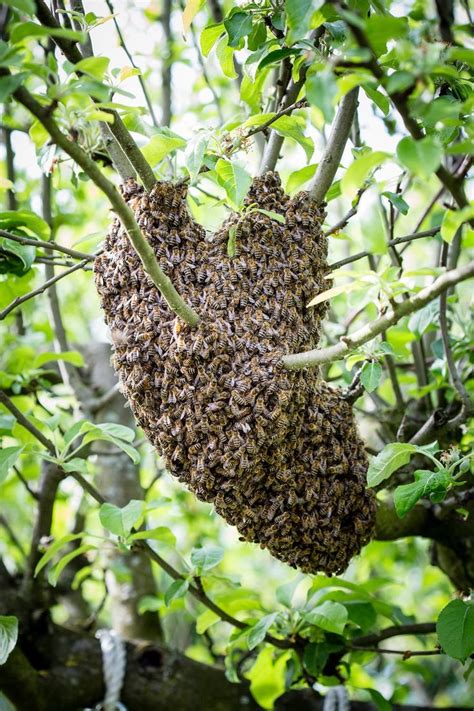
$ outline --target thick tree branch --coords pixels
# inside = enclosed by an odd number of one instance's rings
[[[315,176],[309,190],[311,198],[318,203],[323,203],[326,194],[331,185],[340,163],[347,141],[349,137],[358,102],[358,87],[346,94],[342,99],[339,108],[332,126],[330,135],[323,155],[318,165]]]
[[[54,143],[64,150],[76,162],[107,197],[125,229],[132,244],[140,258],[144,269],[172,310],[184,321],[191,326],[196,326],[200,320],[198,314],[184,301],[157,262],[153,249],[142,233],[135,219],[133,212],[121,196],[112,182],[108,180],[95,163],[78,144],[70,140],[62,133],[50,114],[50,110],[40,105],[25,88],[21,87],[14,92],[15,99],[24,106],[40,121],[51,137]]]
[[[285,367],[290,370],[298,370],[308,367],[313,367],[340,359],[352,350],[368,342],[398,322],[401,318],[417,311],[449,288],[461,282],[474,276],[474,261],[464,266],[447,272],[440,276],[429,286],[423,289],[412,297],[390,309],[376,321],[368,324],[356,331],[351,335],[341,338],[337,344],[321,349],[316,349],[308,351],[284,356],[282,359]]]
[[[20,709],[31,711],[74,711],[78,708],[93,708],[103,700],[105,694],[101,654],[99,641],[91,635],[51,624],[33,624],[22,633],[17,647],[4,665],[0,666],[0,686],[9,699]],[[126,643],[126,673],[120,701],[131,711],[193,711],[199,699],[199,708],[211,711],[256,711],[260,708],[250,694],[247,682],[233,684],[227,680],[223,669],[196,662],[175,650],[170,650],[161,645],[145,645],[141,643]],[[312,689],[288,691],[276,700],[275,711],[323,711],[324,698]],[[373,705],[367,702],[351,701],[351,711],[372,711]],[[393,711],[422,711],[422,707],[393,705]],[[451,711],[465,711],[457,707],[450,707]],[[424,706],[423,711],[436,711],[432,708]]]

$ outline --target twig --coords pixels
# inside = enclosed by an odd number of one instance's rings
[[[298,109],[304,108],[308,106],[307,99],[303,98],[278,111],[270,118],[262,124],[247,131],[244,138],[248,138],[262,131],[264,131],[281,117],[285,115],[289,114]]]
[[[359,646],[374,645],[381,641],[398,636],[426,634],[431,634],[436,632],[436,622],[429,622],[427,623],[416,623],[392,626],[386,628],[377,633],[372,634],[357,638],[355,641]]]
[[[11,182],[14,187],[15,181],[15,166],[14,164],[15,156],[12,145],[11,136],[12,130],[7,128],[2,128],[2,135],[5,148],[5,157],[7,177]],[[7,189],[7,209],[13,211],[17,209],[17,199],[13,188]],[[9,108],[8,104],[4,104],[4,113],[7,117],[9,114]]]
[[[164,46],[164,52],[161,57],[161,75],[162,111],[161,118],[163,126],[170,126],[172,118],[172,70],[173,64],[172,60],[173,38],[171,26],[172,0],[163,0],[161,16],[161,22],[165,39]]]
[[[68,139],[61,131],[51,116],[49,110],[40,105],[24,87],[19,87],[14,93],[15,99],[24,106],[39,120],[49,133],[53,142],[61,148],[75,161],[108,198],[111,205],[117,214],[135,250],[138,254],[145,270],[172,310],[190,326],[196,326],[200,319],[197,313],[184,301],[159,265],[152,247],[142,233],[135,219],[133,212],[121,196],[112,182],[108,180],[95,163],[78,144]],[[2,74],[9,74],[3,70]]]
[[[415,656],[424,656],[439,655],[443,653],[440,649],[421,651],[399,650],[387,649],[376,647],[368,648],[370,647],[360,647],[356,645],[351,645],[349,649],[356,650],[362,650],[368,652],[373,652],[383,654],[392,654],[399,655],[403,656],[405,660]]]
[[[87,262],[83,260],[61,273],[48,280],[36,289],[20,297],[15,298],[7,307],[0,312],[0,321],[4,319],[9,313],[22,304],[40,294],[65,277],[78,270],[84,267]]]
[[[23,485],[26,490],[30,495],[30,496],[36,500],[39,498],[38,493],[31,488],[28,481],[25,478],[19,469],[15,466],[13,466],[13,470],[14,470],[18,478]]]
[[[26,559],[26,553],[20,541],[11,527],[8,521],[4,515],[0,513],[0,525],[4,528],[15,547],[17,548],[21,555],[23,559]]]
[[[326,237],[338,232],[345,227],[351,218],[357,214],[358,208],[362,197],[366,190],[367,190],[368,186],[364,186],[358,190],[356,197],[352,206],[345,216],[336,223],[328,230],[324,233]]]
[[[55,243],[50,243],[42,240],[38,240],[13,234],[0,228],[0,236],[19,243],[19,244],[33,246],[39,249],[58,251],[68,255],[74,258],[90,262],[94,261],[96,255],[90,254],[72,249]]]
[[[452,286],[474,276],[474,261],[462,267],[448,271],[436,279],[433,283],[402,303],[396,304],[377,320],[364,326],[349,336],[343,337],[337,344],[321,349],[317,349],[285,356],[282,359],[284,366],[290,370],[297,370],[309,367],[313,367],[342,358],[345,354],[371,340],[395,324],[403,317],[417,311]]]
[[[124,51],[131,64],[135,69],[139,69],[134,60],[126,44],[121,30],[117,20],[114,7],[111,0],[106,0],[106,4],[112,15],[113,23],[114,23],[119,40],[120,45]],[[140,71],[138,78],[151,119],[154,126],[158,127],[158,123],[148,91],[144,79]]]
[[[441,228],[438,227],[428,230],[399,237],[392,240],[387,243],[388,246],[395,246],[407,242],[411,242],[415,240],[435,235],[439,233],[440,229]],[[333,263],[329,265],[329,269],[333,270],[354,262],[366,257],[369,257],[371,253],[368,251],[363,251]]]
[[[330,135],[323,155],[319,163],[311,186],[309,192],[312,199],[318,203],[322,203],[331,185],[340,163],[351,129],[358,102],[358,87],[346,94],[342,99],[339,108],[332,126]]]

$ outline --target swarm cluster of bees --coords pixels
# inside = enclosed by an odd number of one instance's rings
[[[254,180],[247,198],[245,215],[232,214],[212,238],[190,218],[186,204],[186,188],[183,184],[158,183],[150,193],[131,180],[121,188],[161,266],[181,294],[201,316],[201,323],[193,329],[176,317],[145,272],[120,223],[116,219],[95,264],[96,282],[114,346],[113,363],[139,425],[165,458],[170,471],[202,500],[213,503],[218,513],[239,531],[243,540],[255,542],[281,560],[306,572],[340,573],[371,536],[375,513],[374,495],[365,488],[367,460],[350,408],[339,391],[322,382],[316,369],[291,372],[283,368],[281,355],[311,348],[318,343],[326,303],[307,310],[306,305],[315,294],[328,288],[327,243],[321,229],[324,214],[303,191],[292,200],[282,191],[278,174],[269,173]],[[284,224],[277,221],[269,211],[283,216]],[[235,244],[229,257],[229,239]]]

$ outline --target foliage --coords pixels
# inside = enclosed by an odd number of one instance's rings
[[[473,53],[467,8],[459,3],[447,38],[431,3],[359,1],[312,3],[307,0],[262,0],[222,5],[222,18],[201,1],[172,5],[171,37],[155,4],[104,16],[58,13],[56,28],[39,21],[32,0],[8,0],[10,11],[0,50],[5,156],[0,183],[4,204],[0,217],[0,392],[0,497],[0,555],[7,569],[17,578],[26,574],[25,551],[39,543],[33,587],[47,574],[47,582],[67,596],[76,592],[104,626],[112,623],[115,602],[107,593],[106,574],[131,585],[133,554],[148,555],[154,563],[154,590],[140,596],[138,612],[160,617],[167,642],[196,660],[220,665],[235,684],[246,678],[260,707],[270,709],[284,691],[312,686],[320,692],[343,681],[352,699],[371,700],[383,711],[392,703],[468,704],[470,697],[469,663],[474,653],[474,607],[467,591],[472,584],[472,452],[473,431],[469,400],[473,392],[471,294],[465,282],[401,319],[379,338],[371,338],[370,327],[394,306],[417,294],[444,271],[467,263],[474,244],[473,207],[467,200],[472,153]],[[25,87],[48,112],[65,136],[118,184],[102,135],[117,128],[115,110],[157,178],[189,181],[188,206],[196,220],[212,231],[232,209],[242,215],[257,209],[276,221],[279,215],[242,202],[273,135],[284,141],[277,167],[289,194],[311,187],[342,98],[358,86],[359,108],[349,143],[326,198],[330,272],[327,285],[317,284],[307,307],[330,301],[324,346],[332,347],[359,325],[369,329],[365,344],[321,368],[323,377],[348,391],[371,456],[367,484],[377,490],[381,513],[376,538],[340,578],[297,574],[237,537],[206,504],[199,503],[168,476],[158,455],[143,441],[139,428],[125,426],[116,412],[100,415],[115,392],[89,381],[87,346],[107,339],[86,258],[98,252],[110,217],[110,206],[90,174],[54,143],[43,123],[22,105],[20,87]],[[41,491],[50,465],[62,473],[51,526],[33,539]],[[17,642],[18,620],[0,608],[0,665],[4,665]],[[52,41],[77,48],[89,35],[98,56],[65,58]],[[114,497],[92,499],[103,481],[104,461],[114,459]],[[156,82],[155,60],[172,72],[172,105]],[[440,561],[444,544],[470,573],[463,578]],[[157,126],[147,102],[172,111],[171,126]],[[114,42],[117,21],[134,58],[108,49]],[[77,269],[46,290],[35,293],[49,279],[76,265]],[[67,605],[61,602],[50,612],[57,622],[67,622]],[[126,495],[125,481],[132,471],[140,490]],[[237,228],[228,243],[228,258],[236,257]],[[382,643],[384,628],[394,626],[401,634]],[[425,515],[437,530],[412,528]],[[433,623],[427,633],[410,632],[425,622]],[[288,106],[284,102],[296,83],[299,89]],[[383,515],[394,511],[387,533]]]

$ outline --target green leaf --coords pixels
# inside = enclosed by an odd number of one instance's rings
[[[397,155],[400,162],[413,173],[423,178],[428,178],[437,170],[441,163],[443,153],[442,148],[437,138],[433,136],[428,136],[420,140],[416,140],[407,136],[398,143],[397,150]]]
[[[172,600],[182,598],[186,593],[189,587],[189,581],[185,579],[179,579],[174,581],[167,589],[164,596],[165,603],[168,607]]]
[[[202,31],[200,37],[200,46],[203,54],[206,58],[208,56],[212,48],[218,40],[222,34],[224,30],[224,23],[220,23],[212,24],[205,27]]]
[[[96,550],[96,546],[89,544],[83,544],[66,555],[61,559],[53,570],[49,572],[48,579],[49,584],[55,587],[62,572],[69,563],[76,558],[92,550]]]
[[[260,73],[264,68],[276,63],[280,62],[284,59],[291,56],[297,56],[301,54],[301,50],[296,49],[292,48],[284,48],[282,49],[278,49],[271,51],[262,58],[258,65],[257,73]]]
[[[84,445],[97,440],[107,441],[112,443],[125,452],[132,460],[137,465],[140,461],[140,454],[134,447],[129,444],[132,438],[133,431],[121,425],[114,423],[106,423],[95,425],[92,423],[87,422],[82,424],[80,432],[85,434],[82,443]]]
[[[7,447],[0,450],[0,483],[2,483],[5,479],[8,474],[10,468],[13,467],[24,448],[23,446],[17,447],[13,446],[11,447]]]
[[[428,303],[427,305],[412,315],[409,320],[408,325],[409,330],[419,336],[423,335],[427,328],[432,324],[438,325],[439,313],[439,301],[437,300]]]
[[[252,181],[252,179],[248,172],[236,161],[231,162],[225,159],[219,159],[216,164],[216,171],[218,183],[224,188],[231,206],[236,210],[240,210]]]
[[[233,258],[236,253],[236,246],[237,228],[235,225],[229,227],[228,234],[227,250],[227,254],[229,258]]]
[[[362,367],[360,377],[361,382],[367,392],[373,392],[379,385],[382,375],[382,368],[379,362],[373,361],[371,362],[365,362]]]
[[[389,153],[381,151],[367,152],[357,158],[349,167],[346,171],[341,180],[341,188],[343,193],[352,193],[361,188],[362,188],[367,178],[373,171],[390,157]]]
[[[339,295],[344,293],[348,293],[353,290],[361,287],[359,283],[356,279],[355,281],[337,286],[320,293],[316,296],[307,304],[307,309],[315,306],[318,304],[333,298]]]
[[[16,211],[4,211],[0,212],[0,228],[6,230],[10,230],[14,227],[25,227],[35,235],[41,239],[45,240],[49,239],[51,231],[49,225],[41,218],[32,212],[25,210],[18,210]]]
[[[147,144],[141,148],[142,153],[149,164],[154,168],[167,156],[173,153],[173,152],[186,146],[186,141],[182,138],[173,133],[167,129],[162,129],[159,133],[155,134]]]
[[[78,31],[62,28],[52,28],[29,21],[21,23],[15,25],[11,31],[10,36],[11,42],[15,44],[20,42],[24,39],[28,38],[49,37],[47,36],[58,37],[84,43],[87,37],[86,33]]]
[[[117,423],[111,422],[107,422],[105,423],[84,423],[81,428],[81,432],[87,432],[90,430],[98,430],[115,439],[123,440],[132,443],[135,437],[135,433],[133,429]]]
[[[306,82],[306,96],[310,104],[319,108],[325,120],[328,124],[332,121],[335,110],[334,102],[338,93],[338,87],[334,76],[331,71],[322,71],[324,72],[309,73]]]
[[[303,664],[309,673],[316,677],[320,675],[329,657],[332,652],[338,651],[342,648],[339,644],[327,642],[322,642],[318,643],[312,642],[305,645],[303,656]]]
[[[444,652],[450,656],[463,662],[474,652],[474,604],[471,602],[465,602],[461,600],[452,600],[440,613],[436,626],[439,642]]]
[[[367,483],[369,487],[374,487],[390,477],[392,473],[408,463],[413,453],[418,451],[417,446],[406,443],[391,443],[385,447],[380,453],[371,460],[368,470],[367,477]]]
[[[0,665],[3,665],[7,660],[10,654],[16,645],[18,636],[18,619],[13,616],[0,616]]]
[[[441,226],[441,235],[444,241],[451,243],[456,233],[464,223],[473,219],[474,217],[474,205],[469,205],[462,209],[458,210],[446,210],[443,219]]]
[[[193,183],[197,178],[203,164],[204,156],[210,139],[208,134],[198,133],[195,137],[188,142],[185,152],[185,164],[190,176],[190,182]]]
[[[247,676],[250,681],[250,690],[254,698],[263,709],[273,709],[275,700],[285,692],[285,673],[287,661],[289,657],[289,652],[284,653],[275,660],[273,650],[270,646],[266,646],[258,655],[255,663]]]
[[[289,176],[284,190],[291,195],[292,195],[302,187],[306,183],[314,177],[317,168],[317,164],[312,164],[292,172]]]
[[[406,215],[409,210],[409,206],[406,202],[401,195],[389,191],[385,191],[381,194],[387,198],[401,214]]]
[[[267,615],[262,618],[252,627],[247,639],[248,648],[251,650],[258,646],[264,639],[269,629],[275,621],[279,613],[275,612]]]
[[[226,77],[233,79],[237,77],[237,74],[234,65],[234,52],[232,48],[228,46],[228,38],[226,34],[222,39],[220,39],[216,47],[216,54],[223,72]]]
[[[161,526],[152,529],[136,532],[129,537],[129,541],[140,540],[157,540],[169,546],[175,547],[176,543],[176,537],[168,527]]]
[[[77,351],[66,351],[61,353],[51,352],[44,352],[37,355],[33,362],[33,368],[40,368],[47,363],[60,360],[71,364],[77,367],[84,367],[84,359],[82,354]]]
[[[250,212],[258,212],[281,224],[285,224],[286,221],[283,215],[272,210],[268,210],[261,208],[255,208]]]
[[[312,0],[285,0],[285,8],[288,26],[290,30],[289,35],[290,39],[294,41],[304,36],[309,24],[310,11],[312,7]]]
[[[0,102],[5,103],[9,96],[21,86],[28,75],[26,72],[21,72],[13,75],[5,76],[0,78]]]
[[[276,598],[279,603],[291,609],[293,596],[297,587],[303,579],[301,575],[297,575],[293,580],[288,583],[279,586],[276,590]]]
[[[127,537],[132,529],[143,516],[145,504],[143,500],[131,500],[125,507],[121,508],[115,505],[108,503],[102,504],[99,511],[99,517],[103,527],[113,534],[123,538]]]
[[[8,5],[14,9],[29,15],[32,16],[36,13],[36,8],[34,0],[4,0],[4,4]]]
[[[291,138],[301,145],[309,162],[314,151],[314,144],[311,138],[304,135],[304,132],[306,128],[306,120],[301,116],[291,115],[293,116],[283,116],[278,119],[272,124],[272,128],[280,135]]]
[[[366,601],[354,600],[346,600],[344,604],[348,612],[349,620],[366,632],[372,628],[376,621],[376,612],[372,603]]]
[[[397,487],[394,492],[394,503],[396,512],[399,518],[403,518],[416,504],[423,495],[424,489],[424,484],[421,482],[415,482]]]
[[[61,469],[67,473],[78,472],[86,475],[90,473],[86,460],[82,458],[76,457],[71,459],[61,464]]]
[[[228,46],[235,48],[239,46],[241,40],[248,35],[249,35],[252,29],[252,16],[239,10],[224,20],[224,25],[229,37]]]
[[[82,538],[85,534],[83,531],[82,533],[72,534],[68,534],[60,538],[49,545],[47,549],[38,562],[34,572],[36,577],[39,573],[62,547],[75,540]]]
[[[376,55],[379,56],[387,51],[387,42],[393,39],[404,38],[407,34],[407,19],[403,17],[398,18],[387,14],[373,14],[367,20],[365,24],[366,33],[370,43]]]
[[[223,557],[224,553],[222,548],[215,546],[208,546],[203,548],[194,548],[191,553],[191,563],[199,573],[207,571],[219,564]]]
[[[397,487],[394,493],[394,502],[397,515],[402,518],[414,507],[418,500],[424,496],[434,496],[438,502],[443,498],[452,480],[446,469],[439,470],[418,470],[414,472],[415,482]]]
[[[21,276],[29,271],[34,261],[36,254],[35,248],[31,246],[25,246],[7,238],[0,238],[0,274],[10,273]],[[21,230],[14,228],[12,232],[26,236]]]
[[[215,613],[211,610],[207,609],[196,618],[196,632],[201,635],[205,633],[211,626],[220,621],[220,617]]]
[[[75,66],[76,71],[88,74],[101,81],[103,80],[108,68],[110,61],[110,59],[106,57],[86,57],[78,62]]]
[[[375,689],[367,688],[364,690],[368,692],[372,700],[378,711],[392,711],[392,704],[385,699],[382,694]]]
[[[340,603],[327,600],[309,612],[306,616],[307,621],[315,625],[328,632],[342,635],[346,624],[348,620],[348,613],[345,607]]]
[[[390,100],[383,94],[379,91],[367,85],[363,85],[363,89],[368,97],[382,112],[385,116],[389,113],[390,109]]]

